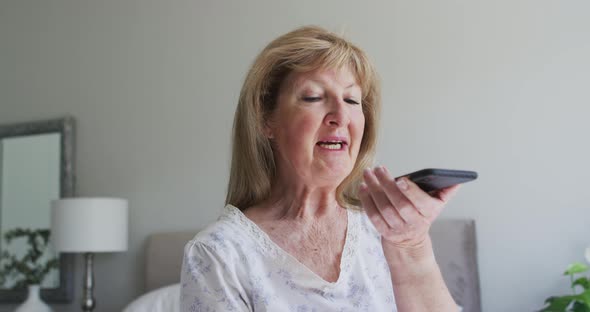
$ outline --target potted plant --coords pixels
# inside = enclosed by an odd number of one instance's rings
[[[44,256],[49,243],[50,229],[28,229],[16,228],[5,232],[4,237],[7,245],[16,239],[25,238],[28,247],[24,255],[20,256],[10,252],[5,247],[0,257],[0,284],[15,289],[28,287],[29,293],[27,300],[15,311],[51,311],[47,305],[41,301],[39,291],[40,285],[48,274],[59,265],[58,258]]]
[[[539,312],[590,312],[590,277],[586,276],[575,277],[578,275],[587,272],[589,269],[588,265],[578,262],[572,263],[574,264],[569,265],[564,274],[570,276],[572,292],[572,295],[557,296],[553,296],[546,299],[545,304],[547,305]],[[587,248],[585,255],[588,262],[590,263],[590,248]]]

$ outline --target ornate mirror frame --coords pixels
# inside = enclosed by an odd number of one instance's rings
[[[52,133],[60,133],[60,198],[74,197],[75,189],[74,152],[75,128],[75,122],[72,116],[67,116],[62,118],[5,125],[0,125],[0,139],[13,137]],[[73,281],[74,269],[74,254],[61,253],[59,256],[59,286],[56,288],[41,288],[41,296],[44,301],[51,303],[67,303],[73,301],[74,289]],[[28,289],[0,289],[0,302],[4,303],[17,302],[21,302],[25,300],[28,293]],[[50,209],[49,202],[47,209]]]

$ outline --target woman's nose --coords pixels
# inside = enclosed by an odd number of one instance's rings
[[[329,126],[336,127],[345,126],[348,120],[348,117],[346,111],[346,103],[342,100],[335,100],[330,102],[331,104],[325,118],[325,124]]]

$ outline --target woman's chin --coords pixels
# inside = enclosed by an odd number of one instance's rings
[[[329,167],[327,168],[325,167],[320,170],[314,172],[313,176],[323,181],[328,182],[333,182],[330,184],[339,185],[351,172],[351,168],[347,167]]]

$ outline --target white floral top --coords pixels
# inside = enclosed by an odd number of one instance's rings
[[[389,269],[382,250],[380,236],[364,213],[360,211],[348,210],[348,225],[338,281],[332,283],[324,280],[277,245],[254,223],[235,207],[228,204],[219,220],[198,233],[195,238],[186,245],[181,275],[181,311],[326,311],[397,311],[393,291]]]

